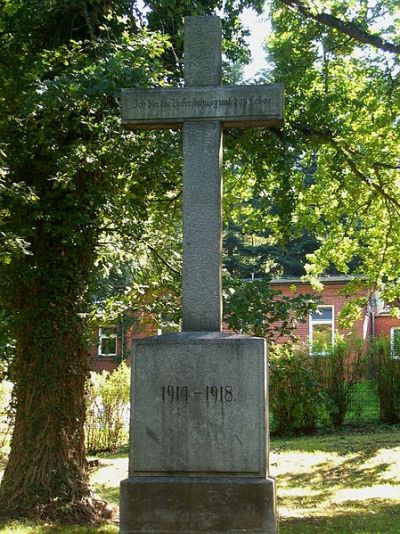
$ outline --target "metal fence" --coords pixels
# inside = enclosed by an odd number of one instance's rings
[[[346,416],[345,423],[350,424],[359,424],[371,422],[380,422],[380,409],[379,400],[376,389],[375,383],[371,380],[366,379],[356,384],[353,389],[349,406]]]

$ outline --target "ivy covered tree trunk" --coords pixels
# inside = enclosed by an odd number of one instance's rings
[[[48,187],[45,180],[43,188],[37,181],[37,191],[41,196],[35,209],[21,209],[20,216],[36,227],[31,243],[31,253],[13,261],[3,274],[8,279],[9,297],[14,300],[13,326],[16,343],[16,355],[9,375],[14,383],[15,423],[9,460],[0,489],[0,510],[8,515],[54,517],[81,521],[94,519],[100,510],[89,496],[84,440],[85,402],[85,387],[89,366],[84,319],[87,308],[87,287],[93,262],[98,222],[90,201],[93,176],[87,175],[76,179],[67,187]],[[37,216],[40,211],[44,218]]]
[[[22,330],[17,340],[17,350],[13,377],[15,384],[16,417],[10,456],[1,486],[0,506],[8,515],[58,517],[68,516],[81,520],[86,516],[89,520],[95,517],[90,501],[85,500],[88,495],[88,481],[85,458],[83,426],[85,417],[84,394],[88,363],[86,348],[82,338],[82,321],[74,314],[74,307],[67,304],[59,309],[45,311]]]
[[[163,51],[165,44],[161,37],[140,34],[134,20],[124,15],[131,14],[131,2],[127,0],[104,2],[48,0],[21,2],[11,0],[0,8],[0,138],[4,166],[0,178],[0,235],[14,236],[19,246],[7,262],[0,262],[0,308],[6,313],[16,344],[16,352],[8,371],[14,386],[15,423],[9,460],[0,488],[0,515],[38,517],[78,522],[92,521],[104,515],[104,505],[90,497],[84,444],[85,384],[89,369],[85,319],[90,309],[89,288],[96,261],[102,254],[100,238],[109,227],[122,233],[128,227],[140,236],[140,221],[146,220],[147,199],[158,186],[161,192],[175,186],[148,179],[145,183],[131,161],[147,142],[138,144],[134,135],[121,132],[118,101],[115,96],[119,88],[156,83],[161,69],[155,60]],[[153,154],[152,137],[148,136],[146,153]]]

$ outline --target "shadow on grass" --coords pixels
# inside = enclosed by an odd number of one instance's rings
[[[278,453],[294,451],[311,452],[319,451],[336,453],[340,455],[344,455],[355,452],[368,453],[374,453],[382,448],[391,448],[400,445],[400,424],[394,425],[366,426],[361,429],[357,429],[346,427],[340,430],[336,430],[331,434],[327,433],[322,435],[317,434],[300,437],[272,437],[271,442],[271,452]]]
[[[325,534],[399,534],[400,516],[400,506],[393,504],[393,501],[377,500],[368,500],[361,503],[351,501],[342,504],[352,508],[352,512],[337,513],[332,517],[325,516],[284,519],[279,520],[279,530],[280,534]],[[114,534],[118,532],[118,526],[109,524],[101,525],[95,527],[43,525],[31,522],[18,522],[13,523],[0,524],[0,534],[22,533],[28,534]]]
[[[335,486],[357,488],[368,487],[383,482],[381,475],[393,464],[382,462],[372,467],[362,467],[363,464],[375,456],[376,451],[368,451],[344,460],[339,464],[333,466],[325,463],[313,467],[312,471],[305,473],[286,474],[281,476],[289,487],[310,487],[314,490],[326,491],[327,484],[332,487],[332,492],[336,492]],[[396,483],[391,480],[391,484]]]
[[[282,519],[279,521],[280,529],[280,534],[315,534],[399,534],[400,530],[400,505],[386,500],[367,500],[362,503],[351,501],[342,504],[352,508],[352,512],[337,513],[332,517],[325,516]]]

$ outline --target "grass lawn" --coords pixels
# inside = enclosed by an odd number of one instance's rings
[[[297,533],[308,534],[328,534],[332,533],[349,534],[400,534],[400,426],[395,427],[377,429],[373,431],[335,433],[330,435],[276,440],[272,440],[271,471],[277,478],[278,505],[281,534]]]
[[[271,474],[277,478],[277,485],[280,534],[400,534],[400,425],[392,427],[376,427],[371,430],[334,433],[328,435],[280,439],[273,439],[271,443]],[[92,479],[96,492],[113,505],[118,506],[119,481],[127,476],[127,457],[124,453],[117,455],[101,455],[99,468],[93,471]],[[97,528],[83,527],[62,527],[15,522],[0,526],[0,533],[29,534],[109,534],[119,532],[116,524],[108,524]]]

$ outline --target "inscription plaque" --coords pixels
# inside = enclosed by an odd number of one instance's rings
[[[187,402],[192,398],[201,398],[207,402],[212,401],[215,403],[220,402],[237,402],[233,395],[232,386],[216,386],[216,385],[194,388],[199,391],[191,391],[189,387],[185,385],[170,385],[166,386],[162,386],[162,401],[173,403],[176,402]]]
[[[128,129],[165,128],[179,128],[184,121],[200,121],[217,120],[221,121],[223,127],[248,127],[260,125],[281,125],[283,120],[283,84],[271,84],[256,86],[231,86],[161,89],[122,89],[121,95],[122,113],[122,124]]]
[[[223,334],[193,335],[185,333],[146,339],[137,341],[133,356],[133,381],[134,409],[132,420],[132,431],[135,435],[131,460],[132,475],[153,476],[178,473],[193,474],[201,473],[242,476],[265,476],[266,469],[265,430],[266,412],[264,394],[266,376],[265,365],[264,340]]]

